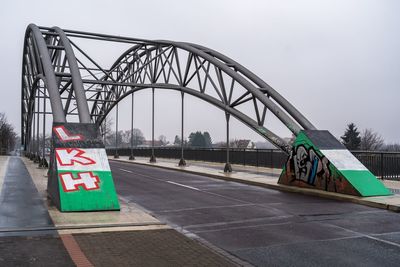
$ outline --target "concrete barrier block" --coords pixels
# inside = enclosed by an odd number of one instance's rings
[[[279,179],[278,183],[287,185],[318,189],[333,192],[365,197],[370,196],[380,196],[391,195],[390,191],[356,158],[328,131],[312,130],[307,130],[299,133],[293,145],[291,153],[284,167]]]
[[[51,198],[60,211],[85,211],[108,210],[119,210],[120,208],[105,148],[97,128],[94,124],[70,123],[54,123],[52,135],[53,150],[51,152],[48,186],[48,192]]]

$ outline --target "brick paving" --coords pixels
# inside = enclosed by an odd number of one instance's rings
[[[71,234],[62,234],[64,235],[60,235],[61,239],[71,258],[78,267],[91,267],[93,266],[89,260],[87,258],[80,248],[80,247],[74,238]]]
[[[119,232],[96,233],[86,234],[74,234],[73,236],[86,256],[93,265],[98,266],[222,266],[236,266],[236,265],[197,242],[188,238],[174,230],[168,229],[166,230],[153,230],[141,231]]]

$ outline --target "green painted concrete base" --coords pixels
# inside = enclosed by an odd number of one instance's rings
[[[384,196],[391,195],[391,192],[363,165],[335,138],[327,131],[302,131],[298,135],[293,144],[292,151],[280,176],[278,183],[288,185],[322,190],[364,197],[377,196]]]
[[[62,211],[89,211],[112,210],[119,210],[120,207],[114,184],[112,175],[110,171],[93,171],[92,173],[99,178],[99,189],[93,190],[86,190],[81,187],[78,187],[78,190],[70,192],[64,192],[62,185],[61,179],[59,177],[60,209]],[[58,175],[65,173],[70,173],[76,178],[79,172],[80,171],[60,171]]]
[[[52,200],[59,210],[64,212],[93,211],[120,210],[120,207],[116,190],[114,184],[113,177],[101,135],[97,126],[91,123],[53,123],[52,134],[52,148],[50,160],[48,187],[48,193]]]
[[[386,188],[383,183],[379,180],[369,171],[347,170],[340,170],[341,173],[360,194],[360,195],[364,197],[375,196],[383,196],[392,194],[389,189]]]

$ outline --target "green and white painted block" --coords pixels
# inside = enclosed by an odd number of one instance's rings
[[[49,196],[60,211],[92,211],[119,210],[120,207],[104,145],[97,125],[90,123],[53,123],[52,132],[52,146],[53,148],[51,152],[47,190]]]
[[[55,153],[57,165],[57,173],[59,186],[60,208],[61,211],[83,211],[106,210],[119,210],[119,205],[107,156],[104,148],[56,148]]]
[[[294,142],[291,153],[279,179],[279,183],[289,185],[311,188],[340,193],[361,196],[365,197],[370,196],[379,196],[390,195],[391,193],[362,163],[335,138],[327,131],[308,130],[300,132]]]
[[[391,195],[390,191],[384,186],[382,182],[375,177],[349,150],[345,149],[325,149],[320,151],[331,163],[349,182],[360,194],[360,195],[365,197],[368,196]]]

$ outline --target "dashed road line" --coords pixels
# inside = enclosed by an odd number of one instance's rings
[[[130,173],[134,173],[132,171],[120,168],[118,169],[124,172]]]
[[[168,183],[183,187],[198,191],[200,191],[200,189],[190,186],[174,182],[170,181],[165,181]]]

